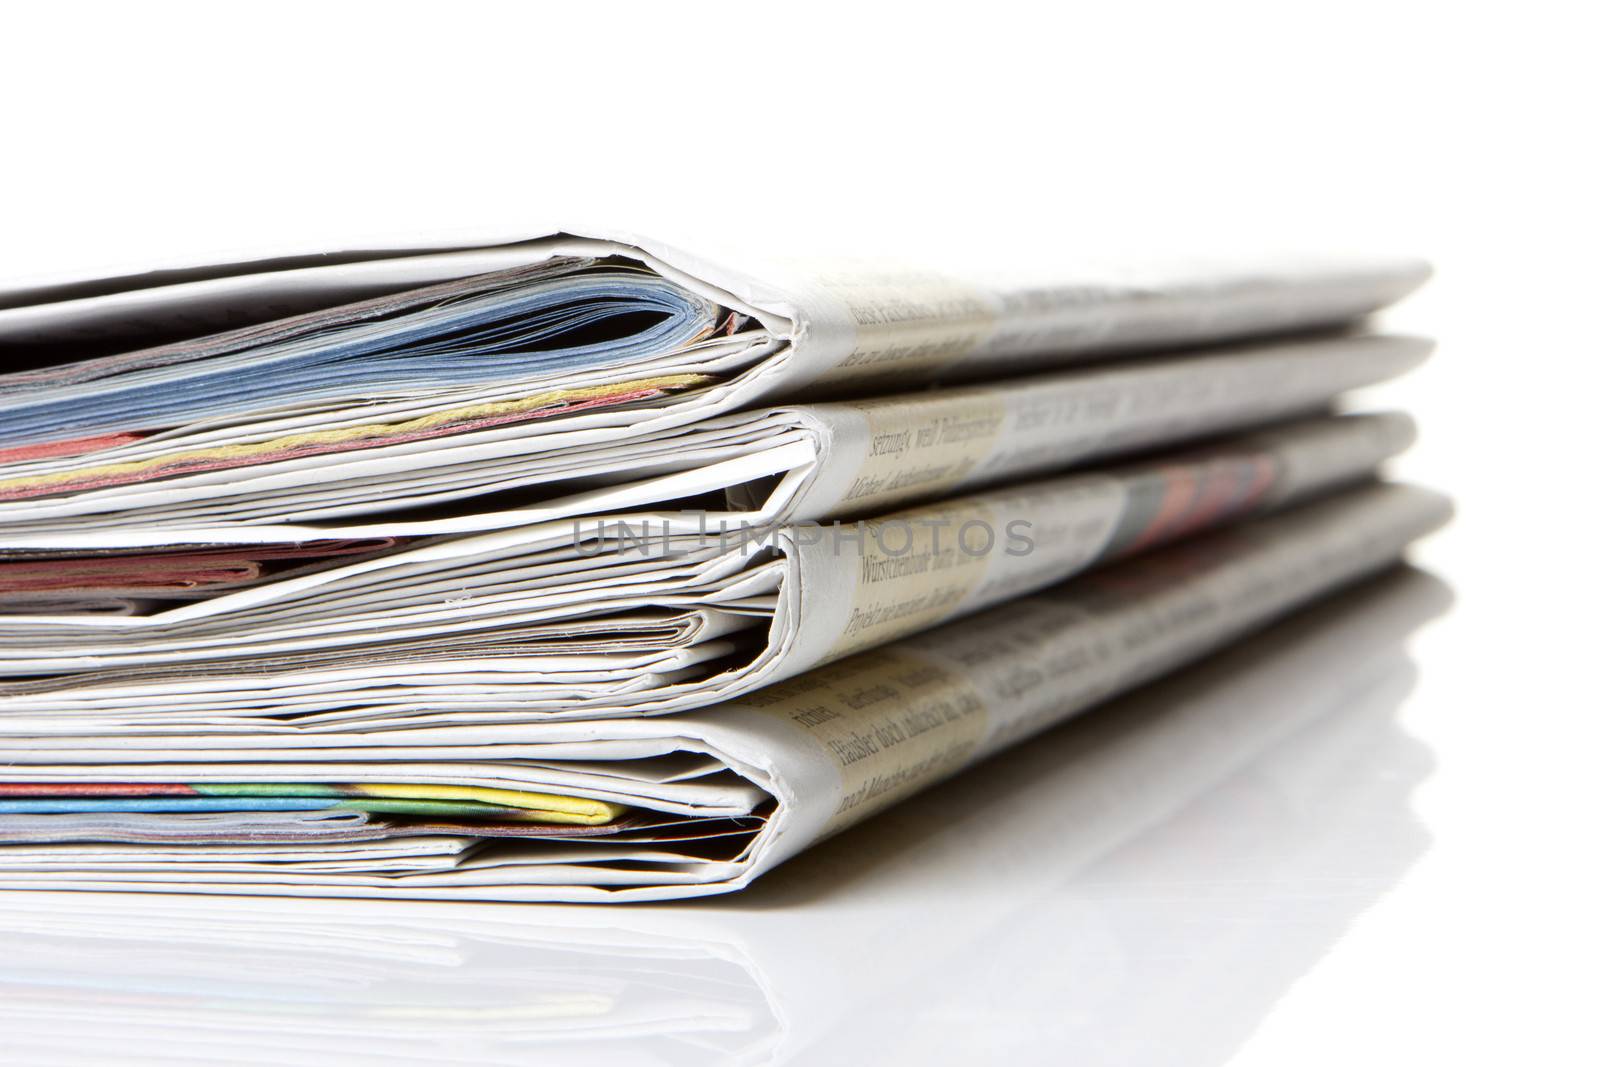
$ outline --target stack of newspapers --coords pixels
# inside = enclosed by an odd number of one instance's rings
[[[1339,395],[1402,374],[1427,356],[1428,342],[1370,332],[1364,323],[1427,276],[1416,261],[1295,258],[1066,266],[1041,274],[856,261],[733,268],[634,237],[561,235],[501,244],[288,257],[39,286],[0,294],[0,888],[496,900],[624,901],[733,891],[809,845],[1094,705],[1200,658],[1393,564],[1451,511],[1438,494],[1375,480],[1378,467],[1413,440],[1404,414],[1332,414]]]

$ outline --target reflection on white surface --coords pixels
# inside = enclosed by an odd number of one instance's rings
[[[1428,752],[1398,729],[1394,712],[1414,681],[1403,638],[1449,600],[1439,582],[1401,571],[1226,655],[1015,750],[800,857],[742,895],[685,905],[603,908],[0,893],[0,1058],[9,1063],[746,1063],[1055,1062],[1216,1064],[1224,1061],[1276,1000],[1423,851],[1427,840],[1408,809],[1410,791],[1429,769]]]

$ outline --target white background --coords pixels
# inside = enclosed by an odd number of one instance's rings
[[[949,246],[987,255],[1279,247],[1390,250],[1428,255],[1439,276],[1389,321],[1442,341],[1432,365],[1369,399],[1414,410],[1424,438],[1400,472],[1456,494],[1461,517],[1418,556],[1453,585],[1460,605],[1416,644],[1422,681],[1394,725],[1434,766],[1409,795],[1410,813],[1356,812],[1375,843],[1417,821],[1431,842],[1399,878],[1359,897],[1336,936],[1270,982],[1274,932],[1345,886],[1337,869],[1306,883],[1257,878],[1200,839],[1158,850],[1108,888],[1070,884],[1007,919],[942,982],[907,974],[903,991],[852,988],[847,960],[837,975],[858,1005],[815,1033],[788,1033],[787,1050],[861,1048],[864,1062],[984,1061],[986,1049],[1016,1062],[1593,1063],[1595,799],[1595,477],[1596,91],[1592,6],[1578,3],[1128,3],[1006,5],[972,5],[374,4],[15,6],[0,16],[0,278],[8,280],[283,245],[337,247],[459,228],[542,229],[552,220],[590,221],[699,241],[826,253],[902,253]],[[1156,932],[1239,925],[1261,949],[1144,1011],[1148,1041],[1137,1050],[1100,1044],[1091,968],[1062,959],[1082,951],[1069,901],[1097,900],[1136,926],[1152,901],[1165,902]],[[907,938],[933,935],[953,908],[985,906],[981,887],[958,899],[906,880],[895,891]],[[1183,1043],[1236,985],[1249,1005],[1225,1046],[1188,1056]],[[496,1062],[500,1047],[462,1023],[429,1055]],[[206,1031],[219,1036],[212,1062],[249,1059],[225,1037],[251,999],[237,989]],[[594,1044],[620,1062],[664,1056],[645,1030],[633,1045]],[[1206,971],[1208,956],[1174,932],[1171,966]],[[133,1045],[74,1048],[85,1062],[131,1061]],[[820,900],[784,920],[825,925],[841,903]],[[437,980],[459,982],[480,957],[464,952]],[[539,980],[496,955],[507,983]],[[116,906],[97,902],[83,913],[115,926]],[[1144,966],[1163,969],[1160,940]]]

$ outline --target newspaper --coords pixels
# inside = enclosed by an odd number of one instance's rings
[[[443,450],[421,441],[388,458],[297,464],[161,477],[151,482],[0,502],[0,547],[101,547],[274,542],[452,535],[720,496],[732,519],[767,523],[869,513],[875,509],[1304,413],[1326,405],[1334,396],[1408,371],[1427,355],[1429,343],[1414,338],[1361,336],[1230,348],[1115,367],[1031,376],[984,385],[847,401],[767,408],[715,417],[695,425],[539,454],[541,441],[519,436]],[[0,480],[0,493],[22,493],[30,481],[60,488],[53,474]]]
[[[155,536],[216,541],[215,527],[310,523],[417,510],[533,486],[535,500],[420,520],[413,533],[458,532],[620,508],[741,485],[817,462],[796,448],[742,448],[734,438],[764,435],[747,419],[706,425],[719,416],[784,399],[863,395],[1051,369],[1080,360],[1346,326],[1405,294],[1427,274],[1413,261],[1178,264],[1157,268],[1081,267],[1044,280],[971,270],[950,274],[878,264],[778,265],[746,275],[643,240],[602,240],[565,235],[496,247],[232,265],[0,294],[0,355],[12,371],[0,378],[0,531],[61,536],[150,544]],[[1311,404],[1346,386],[1337,380],[1275,397],[1270,379],[1219,397],[1248,419],[1255,405]],[[598,485],[628,487],[591,499]]]
[[[1102,951],[1079,954],[1067,984],[1097,991],[1094,1031],[1131,1037],[1147,1028],[1141,1004],[1202,996],[1221,959],[1263,960],[1260,939],[1218,943],[1211,925],[1164,921],[1148,907],[1107,918],[1099,885],[1138,880],[1136,859],[1171,855],[1174,840],[1207,843],[1182,855],[1187,878],[1313,878],[1329,871],[1356,872],[1367,896],[1381,890],[1423,851],[1426,836],[1405,809],[1429,762],[1394,721],[1416,671],[1402,650],[1408,633],[1444,609],[1450,595],[1435,578],[1404,569],[1361,587],[928,791],[792,862],[724,906],[514,910],[394,901],[376,910],[359,902],[212,898],[7,892],[0,913],[0,977],[30,995],[0,1000],[0,1023],[15,1050],[36,1049],[41,1061],[101,1044],[124,1058],[214,1054],[204,1034],[213,1022],[248,1026],[247,1040],[314,1028],[334,1051],[372,1058],[471,1044],[485,1062],[511,1062],[572,1039],[623,1052],[642,1026],[679,1033],[687,1056],[704,1063],[785,1061],[820,1044],[869,996],[910,1004],[945,976],[993,955],[996,932],[1014,929],[1046,896],[1069,930],[1141,966],[1120,969],[1108,989]],[[1270,983],[1227,1010],[1242,1024],[1346,928],[1365,900],[1341,891],[1291,939],[1274,938]],[[906,896],[961,902],[915,939],[902,936]],[[1261,832],[1236,849],[1210,847],[1248,809]],[[1366,826],[1377,812],[1394,817],[1383,848],[1348,830],[1352,813]],[[1172,947],[1203,949],[1206,968],[1171,968]],[[1217,1020],[1207,1013],[1184,1048],[1204,1048]],[[82,857],[45,853],[34,866],[72,866]],[[343,995],[306,998],[308,980]]]
[[[1371,476],[1378,465],[1410,444],[1414,427],[1403,414],[1316,418],[1124,466],[982,492],[849,523],[713,527],[701,516],[665,513],[540,526],[426,544],[142,615],[29,615],[1,625],[0,673],[23,678],[0,682],[0,728],[49,736],[135,731],[157,749],[184,732],[218,733],[235,745],[275,743],[296,732],[360,744],[378,744],[383,729],[675,712],[712,703],[1061,581],[1074,573],[1240,517],[1278,509]],[[112,557],[94,566],[128,565],[128,557]]]
[[[1397,560],[1410,542],[1448,519],[1449,502],[1424,490],[1388,485],[1360,488],[1122,564],[917,638],[863,653],[702,712],[668,717],[522,725],[509,735],[492,728],[384,733],[393,745],[344,763],[309,758],[316,740],[253,763],[231,755],[182,761],[183,745],[175,741],[163,762],[130,762],[122,749],[85,749],[37,763],[10,737],[0,755],[0,807],[19,852],[70,839],[74,820],[88,820],[101,843],[124,840],[125,864],[108,860],[82,874],[26,863],[0,874],[0,887],[449,899],[617,901],[682,897],[735,890],[803,849],[965,767],[1117,693],[1144,683]],[[563,836],[539,820],[541,841],[517,837],[518,822],[479,823],[474,846],[452,854],[440,837],[475,835],[423,808],[424,831],[386,814],[407,800],[564,810],[577,828]],[[340,835],[355,840],[426,839],[410,870],[337,870]],[[182,839],[190,833],[186,862],[143,864],[134,845]],[[287,847],[267,859],[227,854],[211,869],[208,849],[270,841]],[[314,815],[331,823],[322,839]]]

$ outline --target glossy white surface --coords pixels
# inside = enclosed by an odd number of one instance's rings
[[[647,1063],[1268,1065],[1600,1063],[1594,1028],[1596,751],[1594,480],[1596,377],[1593,101],[1600,98],[1582,5],[1530,0],[1515,7],[1353,0],[1325,10],[1264,2],[984,6],[947,17],[813,3],[801,9],[562,6],[317,5],[292,18],[212,5],[41,6],[9,22],[0,200],[0,279],[279,244],[360,245],[363,235],[578,218],[632,227],[696,245],[705,237],[831,253],[1000,248],[1048,259],[1053,248],[1281,246],[1390,249],[1432,256],[1440,276],[1391,323],[1442,340],[1435,362],[1370,399],[1417,413],[1423,439],[1399,471],[1458,496],[1461,517],[1418,556],[1453,588],[1457,605],[1403,649],[1394,632],[1329,647],[1288,673],[1327,698],[1298,704],[1242,667],[1228,731],[1166,732],[1176,715],[1086,719],[826,845],[739,897],[674,908],[568,909],[12,895],[0,898],[0,1063]]]

